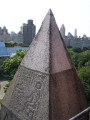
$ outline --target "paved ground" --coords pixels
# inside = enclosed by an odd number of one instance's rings
[[[0,91],[0,99],[3,99],[4,95],[5,95],[4,90],[5,85],[9,82],[7,81],[4,80],[0,81],[1,88]]]

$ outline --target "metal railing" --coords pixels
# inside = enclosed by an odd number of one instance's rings
[[[90,107],[88,107],[88,108],[84,110],[78,114],[68,120],[75,120],[81,117],[85,114],[90,112]]]

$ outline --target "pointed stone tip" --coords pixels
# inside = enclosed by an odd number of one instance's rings
[[[51,9],[51,7],[48,12],[48,15],[53,15],[53,13]]]

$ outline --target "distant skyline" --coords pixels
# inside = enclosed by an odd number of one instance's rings
[[[57,24],[60,30],[61,25],[64,24],[66,29],[66,36],[70,31],[74,36],[74,30],[77,29],[77,35],[79,36],[83,36],[83,34],[86,34],[89,38],[90,36],[90,0],[48,0],[50,1],[46,0],[45,1],[41,0],[36,0],[38,1],[32,0],[0,0],[0,27],[6,26],[9,32],[13,31],[17,32],[16,33],[20,31],[20,27],[21,27],[23,23],[27,23],[27,20],[32,19],[34,23],[36,26],[36,31],[38,31],[45,16],[50,8],[54,14]]]

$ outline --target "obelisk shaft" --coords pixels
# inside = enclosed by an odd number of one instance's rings
[[[39,31],[32,42],[30,46],[15,75],[2,102],[1,107],[2,105],[1,112],[1,120],[67,120],[74,116],[80,112],[87,107],[87,103],[83,89],[80,81],[78,77],[75,69],[73,65],[67,50],[58,28],[53,14],[51,10],[49,10],[43,22]],[[88,117],[86,116],[81,120],[84,120]]]

